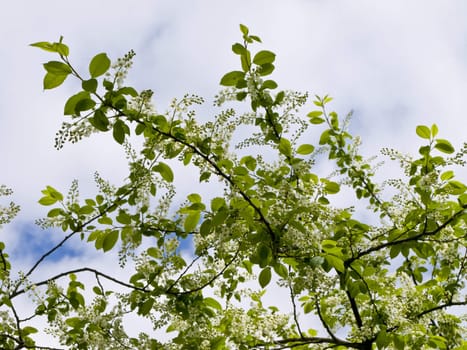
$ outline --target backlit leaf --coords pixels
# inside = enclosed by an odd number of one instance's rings
[[[159,172],[163,179],[168,182],[172,182],[174,178],[174,175],[171,168],[166,164],[162,162],[159,162],[159,163],[151,169],[154,171]]]
[[[54,75],[65,75],[65,76],[71,73],[72,71],[70,67],[66,64],[62,62],[58,61],[49,61],[43,65],[46,71]]]
[[[314,150],[314,146],[310,144],[303,144],[298,147],[296,152],[299,154],[303,155],[307,155],[312,153]]]
[[[440,151],[444,153],[450,154],[454,152],[455,150],[454,148],[448,140],[440,139],[436,139],[436,143],[434,147]]]
[[[185,232],[189,233],[194,231],[199,222],[201,214],[200,211],[194,211],[186,216],[184,223],[184,226]]]
[[[44,77],[43,84],[43,88],[46,89],[52,89],[59,86],[64,82],[68,75],[67,74],[59,75],[54,74],[50,73],[46,73]]]
[[[107,234],[103,240],[102,247],[103,251],[106,252],[112,249],[115,245],[117,241],[119,236],[119,232],[117,230],[113,230],[108,233]]]
[[[108,69],[110,68],[111,62],[106,53],[101,53],[94,56],[89,65],[89,72],[92,78],[95,78],[102,75],[107,72]]]
[[[420,125],[416,127],[416,131],[417,135],[421,137],[422,138],[426,139],[430,139],[431,137],[431,131],[429,127],[422,125]]]

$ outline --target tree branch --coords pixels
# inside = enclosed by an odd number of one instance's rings
[[[145,288],[141,288],[121,281],[113,277],[103,273],[95,269],[87,267],[82,267],[84,268],[80,268],[64,272],[49,278],[49,279],[41,281],[42,282],[33,283],[34,286],[40,286],[45,285],[52,281],[54,281],[73,273],[87,272],[91,272],[97,276],[99,276],[111,281],[119,285],[123,286],[127,288],[144,292],[148,292]],[[19,289],[10,295],[11,299],[19,295],[27,292],[27,289]]]

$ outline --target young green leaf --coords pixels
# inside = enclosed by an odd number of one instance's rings
[[[70,67],[66,64],[62,62],[58,61],[49,61],[43,65],[46,71],[54,75],[67,75],[71,73],[72,71]]]
[[[430,139],[431,137],[431,131],[429,127],[422,125],[420,125],[416,127],[416,131],[417,135],[421,137],[422,138],[426,139]]]
[[[82,86],[83,90],[93,93],[94,92],[96,92],[98,84],[97,80],[95,79],[90,79],[82,82]]]
[[[242,45],[240,43],[236,43],[232,45],[232,50],[235,54],[240,55],[245,55],[246,53],[246,48]]]
[[[151,169],[154,171],[159,172],[163,179],[168,182],[172,182],[174,178],[174,175],[171,168],[166,164],[162,162],[159,162],[159,163]]]
[[[42,205],[47,206],[55,204],[58,200],[57,199],[50,196],[44,196],[37,202]]]
[[[108,69],[110,68],[111,62],[106,53],[101,53],[94,56],[89,65],[89,72],[92,78],[95,78],[102,75],[107,72]]]
[[[310,144],[303,144],[298,147],[296,153],[302,155],[306,155],[311,154],[314,150],[314,146]]]
[[[447,140],[441,139],[436,139],[436,143],[434,147],[440,151],[444,153],[450,154],[454,152],[455,150],[451,143]]]
[[[324,257],[328,264],[333,267],[339,272],[343,272],[345,271],[345,267],[342,259],[330,254],[328,254],[324,256]]]
[[[241,71],[233,71],[226,74],[221,78],[220,85],[227,86],[234,86],[237,84],[239,80],[243,80],[245,76],[245,73]]]
[[[209,307],[220,311],[222,310],[222,306],[221,305],[218,301],[211,297],[207,297],[203,299],[203,302]]]
[[[240,29],[243,35],[246,35],[244,36],[248,35],[249,31],[248,27],[242,24],[238,25],[240,26]]]
[[[285,138],[281,138],[279,144],[279,152],[287,157],[290,157],[292,153],[292,149],[290,141]]]
[[[50,73],[46,73],[44,77],[43,83],[43,87],[45,90],[48,89],[52,89],[59,86],[64,82],[68,75],[67,74],[59,75],[54,74]]]
[[[190,233],[194,231],[199,222],[201,214],[200,211],[194,211],[187,215],[186,219],[185,217],[184,228],[186,233]]]
[[[257,65],[261,66],[265,64],[271,64],[273,63],[275,59],[275,55],[273,52],[265,50],[262,50],[255,54],[254,58],[253,59],[253,63],[255,63]]]

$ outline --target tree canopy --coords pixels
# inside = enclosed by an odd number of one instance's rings
[[[454,171],[465,164],[467,143],[457,149],[446,139],[438,137],[438,126],[416,126],[418,152],[411,156],[386,147],[381,152],[403,171],[400,179],[375,180],[376,166],[359,153],[360,140],[348,131],[349,115],[342,118],[330,108],[331,96],[313,96],[311,110],[307,93],[283,90],[270,78],[275,68],[275,54],[268,50],[256,50],[262,40],[240,24],[241,41],[231,46],[240,66],[222,76],[219,83],[224,87],[215,98],[216,115],[205,121],[195,116],[196,105],[204,103],[204,99],[190,94],[174,100],[165,113],[156,112],[151,103],[152,90],[139,91],[124,83],[135,53],[131,51],[113,63],[104,52],[93,56],[86,72],[79,72],[71,62],[70,50],[63,40],[31,44],[55,55],[56,59],[45,63],[44,90],[57,88],[68,78],[74,78],[80,89],[64,103],[65,120],[54,141],[57,149],[98,133],[109,133],[124,148],[128,161],[128,174],[123,184],[111,184],[96,173],[97,193],[91,198],[80,199],[76,181],[67,192],[47,185],[38,203],[51,208],[38,226],[63,230],[63,239],[44,254],[26,271],[13,275],[7,246],[0,242],[0,348],[7,349],[53,349],[47,344],[35,343],[35,333],[45,331],[29,325],[32,320],[43,319],[51,333],[67,349],[448,349],[466,349],[467,201],[466,186]],[[117,249],[120,267],[130,266],[133,272],[125,281],[89,265],[34,281],[33,272],[75,235],[103,254]],[[205,199],[194,187],[182,202],[173,199],[178,192],[173,179],[189,174],[213,190]],[[155,331],[130,335],[124,325],[129,313],[150,321]],[[0,209],[0,224],[8,224],[20,209],[13,203]],[[28,294],[31,306],[28,316],[18,313],[17,299]],[[354,207],[340,206],[339,195],[344,188],[354,196]],[[318,173],[321,162],[332,163],[333,173]],[[271,305],[263,300],[268,293],[282,295]],[[81,282],[84,275],[93,275],[93,284]],[[179,164],[187,168],[187,173],[172,171]],[[9,188],[0,187],[0,195],[11,195]]]

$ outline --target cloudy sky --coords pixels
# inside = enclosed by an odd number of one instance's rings
[[[329,94],[334,97],[333,108],[343,115],[354,109],[352,132],[362,136],[364,153],[369,156],[377,154],[382,147],[389,146],[408,152],[416,152],[420,144],[414,132],[417,124],[439,124],[440,137],[448,139],[457,147],[466,140],[467,82],[467,7],[466,1],[404,0],[381,1],[295,0],[246,0],[226,1],[204,0],[179,1],[159,0],[124,1],[120,0],[42,1],[4,1],[0,15],[0,31],[2,38],[0,62],[0,183],[15,189],[14,199],[23,209],[14,223],[0,230],[0,240],[7,243],[17,264],[26,268],[43,246],[43,239],[59,239],[49,232],[37,232],[31,224],[47,211],[36,204],[41,190],[48,184],[65,191],[73,179],[79,179],[83,192],[92,191],[92,173],[97,170],[105,177],[117,182],[125,175],[125,161],[121,151],[106,135],[96,136],[77,145],[67,145],[61,152],[53,149],[54,136],[62,121],[63,104],[78,88],[75,83],[67,83],[57,90],[42,92],[43,63],[55,58],[50,54],[28,46],[31,42],[57,40],[61,34],[70,48],[71,61],[82,70],[96,53],[105,52],[114,60],[131,49],[138,53],[128,80],[138,89],[154,89],[157,109],[163,112],[172,97],[193,93],[206,97],[208,104],[203,113],[210,114],[209,103],[218,90],[219,79],[226,72],[237,68],[239,59],[230,52],[231,44],[240,39],[238,24],[243,23],[264,40],[261,49],[269,49],[277,54],[275,79],[283,89],[294,89],[320,95]],[[63,263],[78,264],[91,253],[76,248],[79,253],[69,255]],[[466,180],[464,171],[459,174],[460,180]],[[56,266],[52,261],[46,268]]]

